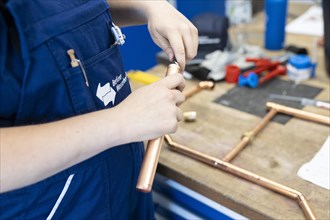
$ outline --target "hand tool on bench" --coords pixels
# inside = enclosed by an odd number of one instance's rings
[[[267,70],[271,71],[275,69],[279,64],[280,66],[280,62],[276,61],[270,61],[269,59],[263,58],[246,58],[246,61],[249,62],[254,62],[255,64],[255,68],[244,72],[243,75],[245,77],[246,77],[251,73],[249,72],[253,72],[258,75]]]
[[[330,103],[328,102],[312,99],[301,97],[291,96],[275,94],[270,94],[269,97],[271,99],[275,99],[284,100],[300,102],[300,104],[306,106],[304,105],[309,105],[317,107],[326,109],[330,109]]]

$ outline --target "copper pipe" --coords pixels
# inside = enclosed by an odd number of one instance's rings
[[[305,215],[307,219],[316,219],[315,215],[304,196],[298,191],[278,183],[238,167],[211,156],[207,155],[178,143],[174,142],[169,135],[165,135],[165,139],[170,147],[170,149],[183,154],[189,157],[200,161],[234,175],[273,191],[295,200],[297,200]]]
[[[255,127],[252,131],[245,133],[242,137],[241,141],[223,158],[223,161],[228,162],[230,162],[233,158],[237,156],[237,154],[243,150],[257,135],[272,119],[277,113],[277,110],[273,108],[271,108],[271,109],[267,114]]]
[[[309,219],[316,219],[316,217],[313,211],[309,205],[306,198],[301,194],[300,194],[298,198],[298,200],[299,204],[302,209],[304,213],[308,220]]]
[[[185,98],[187,99],[191,97],[195,94],[201,91],[202,90],[213,90],[215,86],[215,83],[212,81],[202,81],[198,83],[199,84],[193,87],[185,93]]]
[[[137,189],[142,192],[150,192],[152,187],[153,182],[156,170],[163,141],[163,137],[160,137],[160,138],[149,140],[147,146],[147,150],[144,157],[140,172],[139,177],[137,184]]]
[[[159,158],[160,153],[163,140],[163,136],[152,140],[149,140],[147,144],[146,153],[145,153],[136,187],[138,191],[145,192],[149,192],[151,191]],[[175,62],[175,63],[170,64],[167,69],[166,76],[179,73],[181,72],[180,66]]]
[[[330,117],[320,115],[312,113],[297,109],[288,107],[283,105],[278,104],[271,102],[267,102],[266,105],[269,108],[274,109],[278,112],[293,116],[302,119],[312,121],[323,124],[328,125],[330,125]]]
[[[243,136],[245,137],[242,137],[241,141],[232,149],[227,153],[223,159],[223,161],[228,162],[229,162],[241,152],[250,142],[250,138],[247,137],[247,136]]]

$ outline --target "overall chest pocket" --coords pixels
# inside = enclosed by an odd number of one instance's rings
[[[53,37],[46,42],[48,48],[59,68],[65,82],[66,88],[71,100],[73,108],[76,114],[80,114],[114,106],[120,102],[131,92],[123,65],[118,46],[114,44],[115,40],[111,31],[112,25],[112,20],[108,10],[98,16],[79,26],[71,29],[63,33]],[[74,57],[79,61],[77,65],[71,65],[72,60],[68,54],[68,50],[74,50]]]

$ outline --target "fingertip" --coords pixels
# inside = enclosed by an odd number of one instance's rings
[[[186,63],[185,62],[185,58],[184,58],[181,56],[177,57],[176,58],[178,64],[179,64],[181,72],[183,72],[185,68]]]
[[[183,114],[183,113],[181,109],[179,108],[177,108],[177,120],[178,122],[183,121],[183,117],[184,119]]]
[[[185,86],[185,84],[180,84],[182,85],[179,85],[177,89],[181,92],[184,90]]]
[[[172,62],[173,62],[175,58],[173,52],[171,51],[172,52],[168,53],[169,60]]]
[[[188,52],[187,55],[187,59],[188,61],[194,59],[195,58],[197,54],[197,50],[192,50]]]

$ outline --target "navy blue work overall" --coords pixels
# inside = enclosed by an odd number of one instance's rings
[[[108,4],[101,0],[9,0],[6,5],[7,13],[0,13],[0,127],[6,127],[50,122],[106,108],[110,108],[118,104],[129,95],[131,91],[119,52],[118,45],[114,45],[115,40],[111,32],[112,22]],[[151,195],[137,192],[135,188],[144,152],[143,143],[131,143],[112,148],[98,155],[39,182],[23,188],[0,194],[0,219],[108,219],[154,219]],[[86,78],[80,67],[72,67],[67,53],[68,49],[73,49],[85,70],[89,86],[86,85]]]

